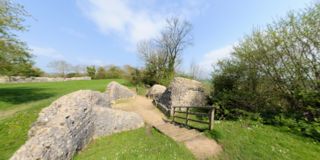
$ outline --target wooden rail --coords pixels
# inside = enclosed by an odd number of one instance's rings
[[[181,123],[174,120],[177,118],[185,120],[183,124],[187,126],[188,126],[188,122],[191,121],[204,124],[208,124],[209,126],[209,130],[211,130],[213,129],[214,121],[214,108],[212,107],[203,107],[185,106],[173,106],[172,109],[172,114],[171,112],[172,118],[172,122]],[[204,117],[208,117],[209,121],[210,122],[194,119],[192,119],[188,116],[190,115],[194,115]],[[193,109],[207,109],[208,111],[208,113],[199,112],[191,111],[190,110]],[[185,117],[176,114],[179,113],[185,114]],[[180,110],[175,110],[178,109]]]

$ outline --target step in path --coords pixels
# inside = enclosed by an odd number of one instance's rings
[[[145,122],[151,125],[158,130],[169,137],[176,141],[184,144],[194,155],[198,159],[207,159],[216,156],[222,149],[220,145],[214,140],[206,137],[203,133],[198,131],[194,129],[188,129],[173,123],[168,122],[164,120],[165,116],[153,105],[151,100],[141,96],[137,96],[136,98],[125,101],[120,102],[113,105],[113,108],[116,108],[128,111],[136,112],[144,118]]]

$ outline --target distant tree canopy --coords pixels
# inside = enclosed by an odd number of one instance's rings
[[[93,79],[97,78],[96,77],[96,67],[94,66],[87,66],[86,69],[87,75]]]
[[[22,8],[24,7],[9,0],[1,0],[0,3],[0,75],[7,75],[11,76],[18,75],[24,75],[29,76],[29,73],[33,73],[33,63],[31,60],[31,55],[28,48],[25,43],[18,39],[14,32],[17,31],[25,31],[26,29],[22,23],[25,21],[25,17],[28,16],[27,12]]]
[[[60,75],[60,76],[65,77],[68,72],[72,69],[72,65],[63,60],[55,60],[57,61],[53,61],[48,64],[48,67],[53,69],[54,71]]]
[[[141,42],[138,45],[138,51],[141,57],[145,64],[145,74],[147,82],[145,82],[151,85],[157,83],[167,85],[173,78],[175,74],[175,70],[176,66],[180,64],[182,59],[181,58],[183,52],[187,46],[191,45],[192,41],[191,31],[192,27],[190,23],[183,21],[178,18],[172,18],[168,19],[165,27],[162,31],[159,38]]]
[[[264,29],[256,29],[249,35],[242,39],[239,44],[234,47],[234,52],[231,58],[220,62],[213,73],[213,82],[214,90],[212,96],[213,103],[221,107],[219,113],[220,117],[237,117],[247,112],[259,113],[265,120],[273,119],[280,123],[285,123],[284,119],[288,118],[295,119],[289,123],[295,122],[300,130],[305,134],[320,138],[320,53],[320,3],[299,12],[291,12],[285,17],[269,25]],[[314,124],[310,129],[302,125],[306,124]]]

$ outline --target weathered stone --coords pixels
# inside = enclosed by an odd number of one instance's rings
[[[128,88],[114,81],[112,82],[110,82],[107,87],[106,92],[106,93],[109,97],[112,103],[113,102],[117,100],[126,99],[135,97],[136,94]]]
[[[165,92],[166,88],[167,87],[160,85],[156,84],[154,85],[149,89],[147,94],[145,95],[149,98],[156,99],[159,99],[161,95]]]
[[[142,127],[144,123],[143,119],[138,114],[131,112],[127,112],[119,110],[107,108],[98,107],[94,107],[94,110],[97,115],[96,117],[95,124],[95,130],[94,137],[96,137],[113,134],[118,132],[125,131]]]
[[[126,130],[137,128],[143,126],[143,120],[137,114],[114,110],[110,108],[110,101],[107,95],[99,92],[87,90],[80,90],[64,96],[55,101],[48,107],[43,109],[40,113],[38,118],[29,131],[29,139],[11,158],[11,160],[26,160],[43,159],[47,160],[52,159],[67,160],[71,159],[75,152],[82,149],[94,136],[109,135],[109,134]]]
[[[94,132],[94,118],[95,118],[92,106],[96,105],[96,101],[93,99],[94,95],[91,91],[78,91],[64,96],[52,103],[49,107],[45,108],[41,111],[37,120],[29,131],[29,139],[14,155],[11,159],[14,160],[19,160],[23,159],[27,160],[36,159],[71,159],[74,153],[78,150],[82,149],[90,140]]]
[[[170,84],[168,88],[166,90],[157,101],[157,103],[159,103],[166,107],[167,109],[171,109],[172,106],[205,106],[207,102],[207,97],[204,91],[204,89],[201,83],[197,81],[189,79],[178,77],[176,77]]]
[[[91,77],[74,77],[70,78],[56,77],[32,77],[14,76],[9,77],[11,78],[7,77],[0,77],[0,83],[18,83],[35,82],[56,82],[63,81],[80,80],[91,80]]]
[[[8,76],[0,76],[0,83],[8,83],[10,81]]]

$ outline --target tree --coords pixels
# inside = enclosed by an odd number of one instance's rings
[[[89,76],[93,79],[97,78],[96,77],[96,67],[94,66],[87,66],[86,69],[88,77]]]
[[[193,61],[190,65],[190,68],[189,72],[191,73],[189,73],[192,79],[196,79],[196,80],[200,79],[202,73],[201,68],[200,66]]]
[[[220,62],[213,73],[212,82],[214,86],[212,96],[213,103],[220,107],[220,111],[217,112],[220,117],[237,117],[245,113],[253,113],[261,116],[265,122],[277,124],[287,125],[295,130],[300,130],[303,134],[319,139],[320,131],[314,126],[320,126],[319,122],[320,112],[320,54],[320,3],[299,12],[291,12],[285,17],[270,24],[264,29],[255,29],[251,34],[244,37],[238,44],[234,46],[234,52],[231,58]]]
[[[21,5],[14,3],[10,0],[1,0],[0,3],[0,75],[10,75],[8,76],[16,75],[20,75],[23,73],[19,73],[19,68],[28,66],[31,70],[33,63],[31,59],[32,57],[26,44],[17,38],[13,31],[25,31],[26,29],[22,23],[26,20],[25,19],[28,15]]]
[[[192,39],[191,32],[192,28],[191,24],[186,21],[183,21],[178,18],[174,17],[166,20],[167,24],[165,28],[163,29],[159,38],[147,41],[143,41],[138,44],[138,51],[141,57],[145,63],[145,73],[148,78],[150,78],[150,83],[158,83],[166,85],[172,80],[175,74],[175,68],[181,63],[183,51],[184,51],[186,47],[192,44]]]
[[[99,67],[96,74],[96,78],[99,79],[105,79],[107,77],[107,73],[104,67]]]
[[[113,79],[122,78],[124,74],[124,71],[119,67],[117,66],[112,65],[105,67],[107,68],[106,73],[106,78],[111,79]]]
[[[66,73],[70,70],[71,67],[72,66],[65,61],[63,60],[56,60],[58,61],[53,61],[48,64],[48,68],[49,67],[55,70],[56,73],[60,74],[60,76],[65,77]]]

